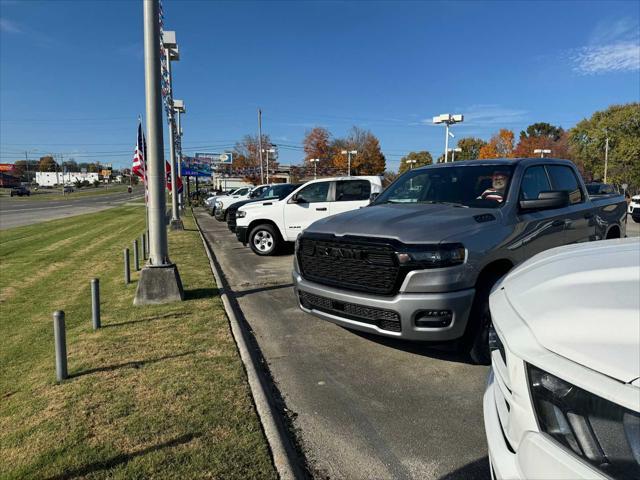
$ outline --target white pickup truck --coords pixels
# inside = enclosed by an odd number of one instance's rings
[[[254,252],[259,255],[272,255],[286,242],[294,242],[300,233],[312,223],[323,218],[367,206],[370,202],[371,196],[379,193],[382,189],[381,178],[376,176],[360,176],[356,177],[342,177],[318,179],[306,183],[281,200],[268,200],[247,204],[238,210],[236,220],[236,238],[245,245],[249,244]]]

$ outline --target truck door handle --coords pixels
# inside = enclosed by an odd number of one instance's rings
[[[316,208],[316,211],[327,211],[327,208],[325,207],[320,207]]]

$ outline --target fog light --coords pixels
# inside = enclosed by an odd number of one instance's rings
[[[450,310],[424,310],[416,313],[414,322],[417,327],[439,328],[443,328],[451,325],[453,315]]]

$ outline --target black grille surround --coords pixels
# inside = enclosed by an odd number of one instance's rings
[[[232,205],[227,211],[227,224],[230,229],[235,229],[236,225],[236,221],[238,208],[233,208],[236,206]]]
[[[396,332],[401,332],[401,325],[399,313],[390,310],[375,308],[347,302],[343,302],[302,291],[298,291],[300,303],[303,307],[327,313],[376,326],[381,329]]]
[[[384,296],[396,295],[408,271],[427,268],[418,264],[400,265],[397,258],[397,252],[408,251],[409,247],[401,242],[391,239],[381,239],[352,236],[336,237],[330,234],[303,233],[299,238],[297,257],[301,275],[306,279],[324,285]]]

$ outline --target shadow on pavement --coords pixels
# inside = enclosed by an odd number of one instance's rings
[[[159,450],[185,444],[190,442],[195,438],[201,436],[201,433],[189,433],[165,442],[140,450],[127,454],[120,454],[106,460],[100,461],[83,466],[73,470],[66,471],[62,474],[48,478],[51,480],[68,480],[79,477],[84,477],[97,472],[110,469],[119,465],[124,464],[137,457]]]
[[[438,480],[490,480],[491,476],[489,463],[487,455],[458,469],[443,476]]]
[[[457,351],[455,342],[439,343],[415,342],[384,337],[364,332],[357,331],[342,327],[349,332],[376,343],[384,346],[414,354],[457,363],[473,364],[467,354]]]

